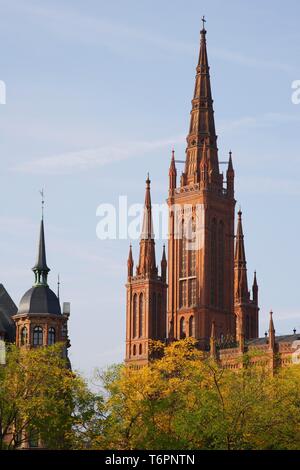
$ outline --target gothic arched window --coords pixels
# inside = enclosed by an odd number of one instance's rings
[[[144,307],[143,294],[141,293],[139,297],[139,337],[141,337],[143,336],[144,320]]]
[[[27,344],[27,340],[28,336],[27,328],[28,327],[24,326],[21,331],[21,345],[23,345]]]
[[[67,337],[67,325],[66,323],[62,325],[61,334],[63,339],[66,339]]]
[[[189,336],[191,337],[195,337],[195,321],[194,316],[191,316],[189,319]]]
[[[135,357],[136,353],[136,346],[134,343],[133,348],[133,354]]]
[[[137,299],[137,294],[135,294],[133,298],[133,337],[134,339],[137,335]]]
[[[142,344],[140,344],[139,347],[139,355],[143,354],[142,353]]]
[[[224,272],[225,252],[225,246],[224,229],[224,225],[222,221],[220,221],[218,231],[218,304],[219,308],[223,308],[224,306]]]
[[[55,329],[54,327],[50,327],[48,331],[48,345],[52,345],[55,343],[56,337],[55,339],[56,334],[55,333]]]
[[[211,259],[210,292],[210,302],[212,306],[216,306],[217,286],[217,265],[218,267],[217,260],[217,224],[216,219],[213,219],[211,225]]]
[[[157,333],[157,300],[156,293],[153,293],[152,302],[153,303],[152,308],[152,334],[154,338],[156,337]]]
[[[157,301],[157,331],[161,331],[161,316],[162,302],[162,298],[161,294],[158,294]]]
[[[184,339],[186,337],[185,328],[185,321],[184,317],[181,317],[180,322],[180,339]]]
[[[35,326],[33,330],[33,345],[34,347],[43,345],[43,330],[41,326]]]

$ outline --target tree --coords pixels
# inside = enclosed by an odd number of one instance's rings
[[[101,421],[101,431],[92,444],[94,448],[135,449],[295,449],[300,445],[300,366],[284,369],[274,376],[264,360],[259,361],[253,366],[248,355],[242,356],[239,370],[223,369],[197,349],[195,341],[190,338],[170,344],[165,348],[160,344],[155,344],[156,356],[161,356],[147,366],[137,370],[123,366],[112,368],[105,374],[100,375],[106,393],[104,410],[106,418]]]
[[[91,414],[87,410],[91,401],[91,396],[84,381],[68,368],[62,353],[62,345],[58,345],[33,349],[17,348],[13,345],[8,348],[6,365],[0,368],[0,449],[12,449],[17,448],[25,444],[30,436],[35,440],[39,439],[45,448],[70,448],[75,438],[78,434],[79,425],[84,426],[86,419],[91,420]]]

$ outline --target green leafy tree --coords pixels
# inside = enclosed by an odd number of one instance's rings
[[[62,346],[58,344],[50,347],[30,349],[18,348],[10,345],[7,355],[6,365],[0,368],[0,449],[13,449],[22,446],[28,438],[28,434],[39,439],[46,448],[70,448],[78,439],[79,432],[92,419],[91,402],[93,396],[82,379],[68,368],[62,353]],[[89,435],[85,434],[87,440]]]

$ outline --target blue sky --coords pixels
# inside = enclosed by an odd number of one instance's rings
[[[237,182],[236,199],[243,209],[246,250],[250,278],[256,268],[260,287],[261,335],[268,324],[268,312],[272,307],[277,333],[288,333],[295,327],[300,330],[299,285],[299,268],[300,264],[299,235],[300,162],[299,145],[300,105],[291,104],[291,83],[300,78],[300,6],[298,1],[258,0],[199,1],[159,0],[65,1],[0,0],[0,79],[5,81],[7,89],[7,105],[0,105],[1,204],[0,213],[0,281],[4,284],[16,303],[33,282],[32,266],[34,262],[40,213],[39,188],[44,187],[46,195],[46,238],[51,287],[55,289],[57,273],[61,275],[61,300],[71,301],[70,337],[72,365],[89,375],[95,367],[122,360],[124,354],[126,261],[129,241],[99,241],[96,236],[96,210],[100,203],[117,203],[119,195],[128,195],[129,203],[143,202],[146,171],[152,176],[152,202],[161,203],[166,199],[170,153],[174,144],[178,159],[183,159],[199,44],[200,18],[205,13],[216,123],[221,161],[232,148]],[[138,243],[134,244],[134,256],[138,255]],[[162,244],[158,241],[158,258]]]

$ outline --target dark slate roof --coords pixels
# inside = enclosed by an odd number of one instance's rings
[[[284,335],[276,336],[275,338],[275,342],[278,343],[291,343],[296,340],[300,340],[300,334],[295,333],[297,334],[288,335]],[[269,337],[262,337],[264,338],[259,338],[251,340],[246,341],[247,346],[261,346],[267,344],[268,338]]]
[[[61,310],[59,300],[55,293],[46,285],[38,285],[34,286],[25,293],[22,298],[19,305],[18,314],[54,314],[61,315]]]
[[[6,290],[2,284],[0,284],[0,330],[5,333],[5,339],[11,342],[15,341],[15,324],[12,318],[12,316],[16,314],[17,308],[13,301]]]

